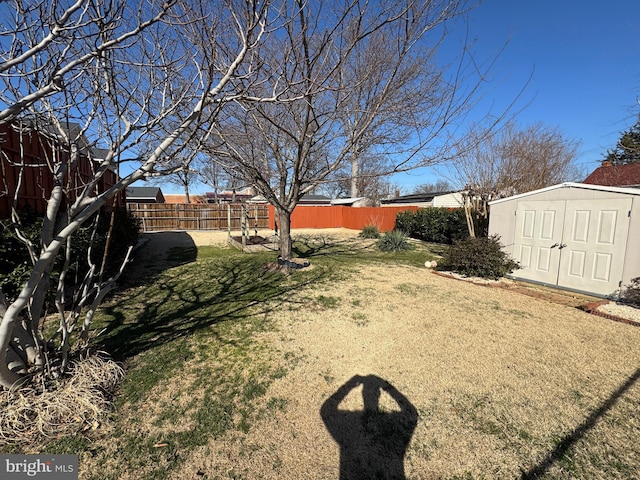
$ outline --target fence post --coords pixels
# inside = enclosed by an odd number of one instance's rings
[[[244,252],[246,245],[247,227],[247,213],[245,209],[245,204],[241,205],[241,231],[242,247],[242,251]]]

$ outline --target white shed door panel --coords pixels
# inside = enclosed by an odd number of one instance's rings
[[[564,236],[562,252],[560,258],[558,281],[559,286],[606,295],[613,293],[618,287],[621,280],[629,225],[628,213],[631,208],[632,199],[614,199],[612,200],[600,200],[570,201],[566,203]]]
[[[520,264],[521,268],[514,272],[515,277],[603,295],[610,295],[618,289],[622,274],[630,219],[628,215],[633,201],[628,198],[607,200],[531,201],[519,202],[516,213],[516,227],[513,256]]]
[[[562,240],[565,210],[565,202],[561,201],[527,201],[518,203],[516,215],[516,230],[514,250],[514,257],[519,262],[521,267],[516,273],[518,277],[540,282],[556,284],[558,277],[558,267],[561,252],[558,248]]]

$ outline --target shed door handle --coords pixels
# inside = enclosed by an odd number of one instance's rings
[[[550,248],[554,248],[559,246],[560,244],[558,243],[553,244]]]
[[[567,244],[561,244],[559,247],[559,249],[563,249],[563,248],[567,247]]]

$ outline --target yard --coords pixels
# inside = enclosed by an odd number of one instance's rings
[[[220,234],[157,234],[141,252],[130,274],[129,285],[103,310],[97,328],[109,328],[100,338],[103,347],[126,365],[127,373],[110,416],[95,430],[53,441],[46,451],[80,454],[80,479],[337,479],[374,452],[383,452],[390,458],[373,466],[383,478],[431,479],[536,478],[624,479],[638,477],[640,470],[640,328],[606,320],[565,305],[503,289],[476,285],[435,275],[422,264],[433,257],[429,246],[419,245],[414,251],[396,256],[378,253],[372,243],[354,238],[357,232],[342,231],[299,235],[295,248],[313,267],[285,275],[269,267],[276,254],[242,254],[222,244]],[[379,402],[381,413],[362,413],[363,402]]]

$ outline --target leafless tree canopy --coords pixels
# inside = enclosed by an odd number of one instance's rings
[[[486,136],[486,129],[480,133],[471,132],[463,143],[460,157],[449,165],[451,175],[464,190],[463,194],[470,236],[482,235],[487,232],[489,212],[488,201],[546,187],[565,181],[576,180],[580,175],[574,163],[578,146],[577,141],[566,138],[558,129],[540,123],[521,129],[513,122],[508,122],[503,128],[492,135]]]
[[[39,333],[53,266],[60,254],[68,251],[73,235],[81,225],[93,218],[115,195],[137,180],[182,171],[204,154],[217,161],[227,176],[253,185],[277,208],[281,223],[281,254],[290,257],[289,216],[302,195],[350,168],[352,178],[402,171],[450,157],[455,145],[453,132],[472,103],[484,73],[477,63],[468,63],[464,47],[454,70],[439,67],[433,54],[446,34],[445,23],[464,12],[465,0],[339,0],[308,2],[301,0],[61,0],[53,2],[0,2],[0,122],[43,132],[60,146],[60,153],[42,163],[54,180],[52,191],[46,193],[47,209],[39,245],[29,243],[20,230],[19,214],[14,207],[12,229],[30,251],[34,263],[28,280],[16,300],[8,303],[0,294],[0,385],[9,388],[25,380],[22,374],[44,366],[43,341]],[[68,296],[61,283],[57,313],[60,319],[58,338],[66,351],[74,334],[84,341],[94,310],[117,278],[102,279],[99,266],[92,266],[93,274],[86,279],[80,296]],[[93,171],[83,184],[71,186],[67,181],[80,156],[90,154]],[[106,190],[98,188],[107,171],[121,171],[120,179]],[[4,191],[16,205],[19,191]],[[371,158],[379,159],[375,168],[364,164]],[[477,81],[466,83],[468,71]]]
[[[460,186],[467,186],[477,191],[490,192],[494,199],[534,190],[566,181],[576,180],[580,175],[574,163],[579,143],[566,137],[556,128],[539,123],[521,129],[514,122],[509,122],[506,126],[485,140],[472,133],[467,138],[468,147],[464,150],[464,154],[449,165],[453,177]]]
[[[122,2],[103,0],[68,0],[34,3],[16,0],[0,3],[0,122],[43,133],[55,144],[54,155],[37,165],[54,179],[51,191],[46,193],[47,207],[39,244],[31,243],[21,231],[19,213],[14,208],[11,227],[31,254],[33,265],[30,276],[17,298],[10,303],[0,294],[0,384],[8,389],[26,380],[22,374],[41,370],[45,365],[44,344],[40,327],[45,311],[45,299],[50,286],[52,269],[61,252],[68,257],[73,234],[120,191],[139,179],[184,168],[184,163],[176,165],[171,160],[206,137],[206,128],[226,104],[246,97],[246,91],[237,89],[239,79],[249,86],[252,76],[251,67],[243,68],[244,63],[261,44],[271,12],[268,2],[223,0],[218,2],[133,0]],[[61,344],[62,359],[57,365],[64,368],[72,337],[85,341],[93,313],[117,278],[102,278],[100,265],[90,265],[90,273],[75,293],[65,291],[64,273],[58,277],[57,311],[61,325],[55,339]],[[90,155],[93,174],[81,184],[69,185],[68,178],[82,155]],[[133,157],[133,169],[106,191],[97,189],[106,172],[118,169]],[[3,185],[4,192],[16,205],[20,190],[10,191]],[[273,98],[255,98],[251,101],[273,101]],[[30,166],[17,162],[21,172]],[[92,156],[98,146],[101,154]]]
[[[276,207],[281,223],[281,253],[286,259],[290,254],[289,217],[301,196],[330,181],[351,180],[351,195],[359,193],[363,177],[381,176],[425,165],[448,158],[454,149],[452,130],[471,105],[481,73],[470,88],[462,89],[463,64],[452,78],[445,75],[445,69],[436,62],[434,56],[445,32],[443,25],[464,11],[464,1],[421,1],[369,2],[359,1],[305,2],[293,0],[281,4],[286,22],[274,26],[278,31],[266,39],[260,55],[252,58],[258,81],[246,86],[249,97],[271,95],[277,97],[277,102],[248,104],[242,101],[227,109],[215,122],[207,151],[228,170],[252,184]],[[375,165],[364,164],[374,158]],[[238,89],[246,88],[241,81]]]

